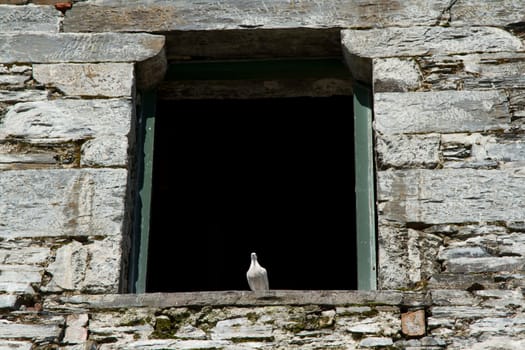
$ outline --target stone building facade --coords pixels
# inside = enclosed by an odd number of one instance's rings
[[[53,1],[0,0],[0,349],[369,349],[525,349],[524,281],[525,259],[525,129],[525,10],[520,0],[352,1],[269,0],[231,1],[141,1],[91,0],[57,4]],[[136,109],[140,93],[161,84],[169,61],[182,54],[180,47],[204,51],[214,43],[191,41],[191,33],[270,33],[287,28],[336,32],[353,79],[372,88],[377,224],[377,291],[240,291],[152,294],[127,294],[130,236],[133,216]]]

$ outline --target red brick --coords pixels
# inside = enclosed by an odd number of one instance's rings
[[[425,335],[426,329],[426,325],[425,310],[417,310],[415,311],[410,311],[402,314],[401,317],[402,333],[408,336],[421,336]]]

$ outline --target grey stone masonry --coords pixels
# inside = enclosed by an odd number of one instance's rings
[[[15,32],[45,32],[58,33],[60,28],[60,23],[63,15],[52,6],[15,6],[1,5],[0,3],[0,33]]]
[[[0,349],[39,350],[187,349],[258,350],[281,349],[518,350],[525,349],[525,13],[523,0],[396,1],[376,0],[225,0],[179,1],[73,0],[0,0]],[[373,119],[374,178],[377,239],[377,291],[229,291],[174,293],[118,294],[126,291],[136,187],[136,160],[137,97],[145,90],[156,88],[166,98],[227,98],[239,91],[252,98],[284,96],[350,94],[357,83],[369,85]],[[206,80],[188,81],[176,88],[162,83],[169,61],[342,57],[352,75],[346,80],[303,79],[301,85],[291,81],[241,81],[231,90],[232,82]],[[328,250],[331,244],[322,233],[318,238]],[[327,113],[318,122],[334,118]]]

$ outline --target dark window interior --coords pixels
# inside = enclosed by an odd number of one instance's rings
[[[354,165],[352,99],[351,95],[321,98],[293,98],[242,100],[209,100],[157,101],[151,224],[146,292],[202,291],[207,290],[247,290],[246,273],[250,263],[250,252],[257,252],[261,266],[267,268],[271,289],[356,289]]]

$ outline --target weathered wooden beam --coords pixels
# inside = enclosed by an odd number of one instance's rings
[[[359,305],[363,304],[400,306],[405,305],[427,305],[429,301],[424,293],[391,291],[311,291],[289,290],[272,290],[260,292],[238,291],[197,292],[185,293],[163,293],[104,295],[83,295],[49,298],[44,305],[46,309],[77,308],[114,309],[134,307],[173,307],[204,306],[208,305],[221,306],[301,305]]]
[[[330,78],[311,78],[309,79],[280,79],[266,80],[262,79],[254,80],[199,80],[177,81],[164,81],[159,87],[159,98],[168,100],[189,99],[223,99],[221,98],[236,99],[272,98],[289,97],[324,97],[338,95],[352,95],[352,79]]]
[[[145,32],[159,32],[179,30],[217,30],[251,28],[295,28],[300,27],[321,28],[338,27],[351,28],[421,25],[429,25],[434,24],[448,4],[448,0],[425,1],[413,0],[397,1],[385,0],[265,0],[228,0],[224,1],[206,0],[197,2],[189,0],[168,1],[164,0],[133,2],[117,0],[105,1],[102,6],[78,3],[66,14],[64,22],[64,32],[101,32],[106,31]]]
[[[285,29],[243,29],[217,30],[196,30],[187,31],[179,30],[163,33],[166,37],[167,56],[169,60],[207,59],[239,59],[248,58],[252,59],[274,57],[330,57],[341,56],[341,49],[340,28],[287,28]]]

